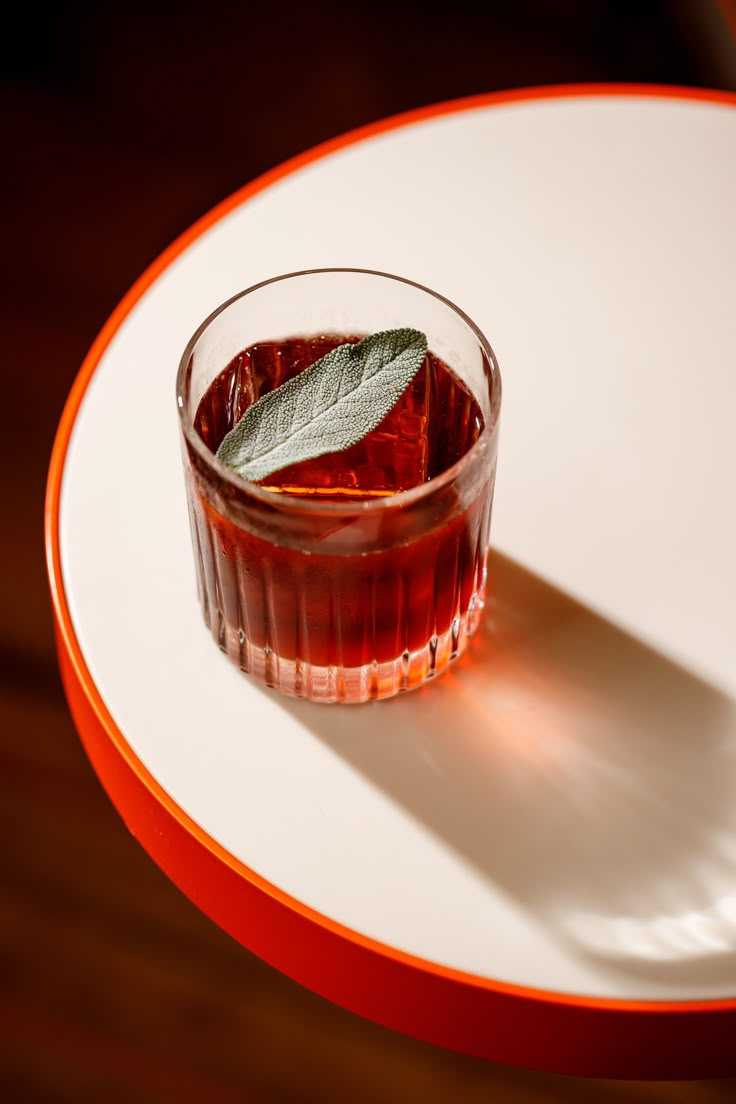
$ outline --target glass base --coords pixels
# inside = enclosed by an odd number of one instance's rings
[[[358,667],[314,666],[303,661],[285,658],[271,650],[254,646],[243,635],[228,632],[221,623],[211,626],[214,637],[221,649],[244,673],[289,696],[317,702],[354,704],[392,697],[400,693],[415,689],[443,672],[451,662],[464,652],[469,638],[477,628],[484,604],[484,588],[472,595],[467,611],[455,618],[450,628],[442,634],[431,638],[423,648],[411,652],[407,651],[393,660],[382,662],[375,661]]]

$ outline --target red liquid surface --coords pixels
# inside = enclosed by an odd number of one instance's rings
[[[254,667],[253,652],[266,653],[267,668],[284,660],[301,668],[349,669],[390,662],[429,647],[449,631],[455,636],[469,627],[462,619],[482,591],[492,472],[481,491],[464,509],[453,491],[443,504],[448,516],[433,517],[386,546],[362,554],[328,551],[329,541],[318,541],[311,550],[269,542],[224,517],[196,492],[192,496],[194,536],[201,566],[201,595],[206,617],[221,645],[246,671]],[[481,410],[469,391],[440,360],[429,353],[413,382],[389,414],[372,433],[350,449],[288,467],[262,481],[269,489],[304,499],[349,503],[388,497],[430,480],[460,459],[476,440],[483,426]],[[340,343],[354,338],[322,336],[255,345],[239,354],[212,383],[196,410],[195,429],[212,452],[249,406]],[[365,515],[357,520],[358,534],[362,524],[376,524]],[[265,680],[280,683],[275,667],[271,677]]]

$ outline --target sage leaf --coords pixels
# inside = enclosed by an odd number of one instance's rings
[[[427,353],[427,337],[414,329],[397,329],[373,334],[356,343],[345,343],[335,348],[294,377],[256,401],[221,442],[215,456],[248,481],[257,481],[287,466],[351,447],[375,429],[396,403],[416,374]]]

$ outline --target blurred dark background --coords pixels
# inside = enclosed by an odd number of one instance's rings
[[[0,900],[0,1099],[15,1102],[229,1102],[548,1101],[719,1101],[736,1100],[736,1082],[647,1084],[579,1081],[494,1066],[420,1044],[358,1019],[294,985],[231,941],[179,894],[126,832],[89,768],[68,715],[56,669],[42,548],[42,499],[50,448],[64,400],[88,346],[121,296],[149,262],[197,217],[234,189],[296,152],[352,127],[405,109],[467,94],[544,83],[624,80],[736,88],[734,0],[506,0],[373,0],[372,4],[342,2],[190,3],[133,0],[122,7],[85,2],[47,7],[20,3],[3,16],[0,140],[5,162],[2,174],[2,431],[0,439],[5,501],[0,576],[0,738],[2,873]]]

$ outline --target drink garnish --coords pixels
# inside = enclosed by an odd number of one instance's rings
[[[215,457],[249,481],[258,481],[285,467],[329,453],[347,450],[373,431],[394,406],[413,379],[427,354],[427,337],[415,329],[398,329],[376,333],[357,342],[341,344],[294,377],[256,401],[223,439]]]

